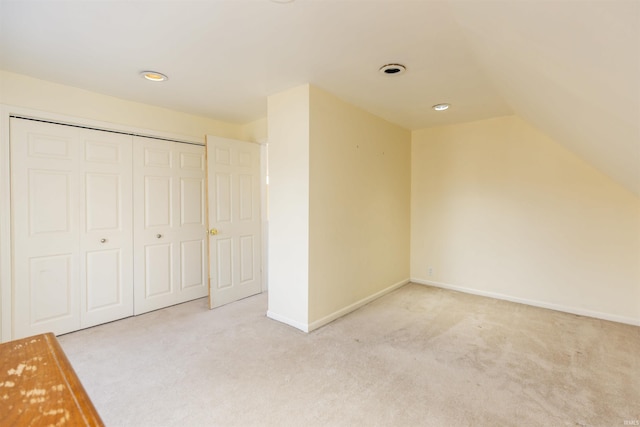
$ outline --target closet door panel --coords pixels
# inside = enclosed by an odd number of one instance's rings
[[[58,254],[45,256],[29,258],[29,299],[31,314],[31,325],[40,325],[49,324],[77,317],[76,310],[74,305],[76,288],[72,270],[73,260],[73,254]]]
[[[134,312],[138,314],[205,296],[209,293],[206,285],[206,248],[204,147],[140,137],[135,137],[134,142],[134,215],[135,308]]]
[[[181,194],[180,205],[180,210],[181,226],[189,226],[193,225],[199,228],[204,224],[204,208],[203,204],[204,200],[203,196],[204,192],[204,180],[201,178],[180,178],[180,185]]]
[[[13,339],[50,331],[60,334],[133,315],[131,179],[131,136],[63,125],[11,118],[12,205],[14,222],[12,233],[14,278]]]
[[[90,313],[112,307],[121,303],[123,298],[122,279],[122,252],[119,248],[110,250],[92,251],[86,254],[86,280],[91,286],[87,287],[87,312]]]
[[[93,232],[121,230],[122,202],[123,204],[122,195],[123,184],[121,178],[118,174],[108,174],[86,173],[86,224],[87,232]]]
[[[174,196],[176,184],[173,175],[173,167],[172,142],[135,137],[133,149],[134,169],[134,273],[135,277],[134,302],[134,313],[138,314],[172,305],[175,298],[176,269],[174,263],[173,233],[175,204]]]
[[[178,238],[180,246],[181,267],[180,282],[180,302],[208,296],[208,290],[208,249],[206,210],[206,166],[205,147],[187,144],[175,144],[174,149],[179,160],[178,170],[180,194],[179,215],[180,220]]]
[[[28,173],[29,219],[29,230],[31,236],[40,235],[50,235],[54,233],[70,233],[72,215],[71,203],[74,198],[70,193],[74,178],[73,174],[67,171],[61,171],[41,169],[30,169]]]
[[[11,200],[13,224],[12,242],[13,248],[13,339],[51,331],[61,334],[80,328],[79,304],[80,300],[79,255],[78,250],[79,230],[77,225],[79,221],[78,197],[79,142],[76,129],[52,124],[12,118],[10,122],[11,148]]]
[[[169,229],[172,227],[173,195],[172,176],[144,176],[144,216],[145,220],[144,225],[146,229],[158,228],[159,229]]]
[[[151,244],[145,246],[144,283],[144,298],[148,300],[165,296],[171,298],[174,288],[173,284],[172,253],[172,244]]]
[[[204,147],[21,119],[11,119],[12,211],[14,222],[12,238],[14,278],[13,287],[12,337],[17,338],[50,331],[61,334],[201,297],[207,296],[206,188]]]
[[[132,136],[121,134],[79,129],[83,159],[80,165],[80,197],[81,215],[80,251],[83,256],[81,267],[81,327],[87,327],[133,315],[133,259],[132,170]]]
[[[203,241],[201,240],[185,241],[181,241],[181,287],[182,291],[192,288],[202,287],[205,282],[203,267],[206,261],[205,258],[205,250]]]

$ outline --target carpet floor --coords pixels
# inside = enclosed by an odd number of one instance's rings
[[[198,300],[59,337],[62,346],[107,426],[492,426],[611,426],[636,425],[640,419],[640,328],[420,285],[409,284],[308,335],[265,317],[267,302],[266,293],[209,311],[204,300]]]

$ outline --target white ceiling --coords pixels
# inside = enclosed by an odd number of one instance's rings
[[[312,83],[372,113],[411,130],[516,113],[640,195],[640,1],[567,1],[504,0],[500,1],[300,0],[285,5],[263,0],[153,1],[64,1],[0,0],[0,65],[2,69],[110,95],[236,123],[246,123],[266,116],[266,96],[300,84]],[[407,73],[393,77],[381,75],[377,68],[392,61],[407,65]],[[158,85],[144,80],[137,74],[146,68],[169,74],[169,81]],[[454,106],[445,113],[435,113],[430,106],[445,101]]]

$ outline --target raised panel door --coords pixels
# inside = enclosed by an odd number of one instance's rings
[[[134,177],[133,193],[134,201],[134,279],[135,283],[134,294],[134,313],[138,314],[175,304],[175,285],[179,271],[175,258],[174,225],[176,182],[174,174],[173,142],[136,137],[133,145]]]
[[[179,243],[180,268],[178,298],[182,302],[208,296],[208,258],[207,235],[206,206],[206,172],[205,147],[198,145],[175,143],[174,148],[175,155],[179,160],[177,173],[179,184],[179,202],[177,232],[176,238]]]
[[[58,334],[79,329],[80,323],[79,231],[77,225],[79,220],[78,203],[79,140],[75,129],[41,122],[12,118],[10,122],[11,142],[11,200],[13,224],[12,234],[13,254],[13,324],[12,339],[52,331]]]
[[[206,240],[204,147],[137,136],[134,141],[134,272],[136,284],[134,310],[137,314],[206,296],[208,292],[206,281],[207,273],[207,253]]]
[[[133,222],[131,201],[132,197],[132,137],[128,135],[82,129],[78,129],[82,159],[80,163],[80,252],[81,327],[88,327],[133,315]]]
[[[16,118],[11,118],[11,126],[12,230],[14,280],[13,285],[13,339],[44,332],[64,333],[133,315],[131,179],[131,136]]]
[[[210,308],[217,307],[261,292],[261,261],[260,170],[260,149],[258,144],[207,136],[209,191],[209,227],[216,231],[210,237]]]

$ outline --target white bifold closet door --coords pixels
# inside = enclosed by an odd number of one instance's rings
[[[198,298],[208,296],[207,235],[205,209],[205,147],[200,146],[16,118],[10,118],[11,158],[12,254],[13,277],[12,290],[12,339],[46,332],[61,334]]]
[[[134,137],[134,242],[135,281],[134,310],[137,314],[202,297],[208,296],[206,198],[206,170],[205,147],[141,137]]]
[[[50,331],[60,334],[133,315],[133,263],[131,189],[132,160],[131,151],[131,136],[13,118],[10,125],[11,139],[11,168],[13,235],[13,339]]]

